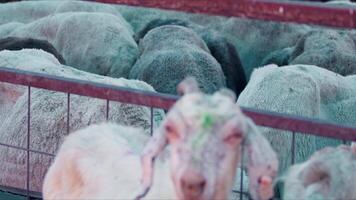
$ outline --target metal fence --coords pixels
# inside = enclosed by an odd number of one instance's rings
[[[31,140],[31,88],[39,88],[66,93],[67,99],[67,116],[66,121],[68,134],[70,131],[70,110],[71,94],[79,95],[102,99],[106,100],[106,119],[109,119],[110,107],[110,101],[114,101],[150,107],[151,119],[151,133],[153,129],[153,110],[156,108],[168,110],[178,98],[177,96],[137,90],[80,80],[71,79],[43,74],[7,68],[0,68],[0,82],[4,82],[13,84],[26,86],[28,95],[27,106],[27,126],[26,147],[7,144],[0,141],[0,146],[26,152],[26,188],[24,189],[0,186],[1,191],[2,190],[24,195],[28,198],[33,197],[41,198],[41,193],[37,191],[30,191],[30,157],[31,153],[54,157],[52,153],[35,150],[30,148]],[[350,8],[334,8],[319,4],[295,3],[290,3],[271,1],[227,0],[215,1],[201,0],[197,1],[153,0],[97,0],[97,2],[112,3],[117,3],[136,6],[159,8],[183,11],[227,16],[244,17],[254,19],[271,20],[275,21],[303,23],[348,28],[356,28],[356,17],[354,13],[355,10]],[[294,163],[296,150],[295,141],[295,136],[296,132],[337,139],[344,141],[356,141],[356,127],[347,126],[321,120],[289,115],[246,108],[242,108],[243,112],[254,120],[257,125],[290,131],[292,132],[291,151],[292,157],[291,162]],[[242,199],[243,180],[241,175],[240,186],[239,197]]]
[[[31,88],[40,88],[53,91],[62,92],[67,94],[67,134],[70,130],[70,122],[69,113],[71,112],[70,103],[72,94],[87,96],[106,100],[106,118],[108,119],[110,110],[109,101],[114,101],[150,107],[151,113],[151,133],[153,122],[153,109],[157,108],[167,110],[179,98],[176,96],[137,90],[115,86],[80,80],[66,78],[38,73],[31,72],[8,68],[0,68],[0,82],[5,82],[20,85],[27,86],[28,99],[27,100],[27,144],[26,148],[13,145],[6,144],[0,141],[0,146],[11,148],[26,152],[26,190],[22,190],[17,188],[12,188],[4,186],[0,188],[3,190],[26,195],[28,197],[40,197],[39,191],[30,191],[30,153],[39,154],[52,157],[55,156],[51,153],[35,150],[30,148],[31,140]],[[243,112],[254,120],[257,125],[291,131],[293,132],[291,154],[295,155],[296,150],[295,141],[295,132],[301,132],[311,134],[318,136],[334,138],[345,141],[356,141],[356,127],[335,124],[325,121],[294,116],[245,108],[242,108]],[[242,200],[242,194],[243,181],[241,178],[240,191],[233,191],[241,194],[239,195]],[[294,163],[294,155],[291,162]]]
[[[216,1],[212,0],[133,0],[95,0],[93,1],[104,3],[119,4],[152,8],[166,9],[170,10],[183,11],[191,13],[196,13],[234,17],[254,19],[275,21],[280,22],[289,22],[327,26],[345,28],[356,28],[356,8],[344,7],[337,7],[323,3],[309,2],[299,2],[295,1],[291,2],[283,2],[276,0],[220,0]]]

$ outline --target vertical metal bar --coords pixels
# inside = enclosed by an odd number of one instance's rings
[[[67,134],[69,134],[70,130],[70,93],[67,93]]]
[[[109,121],[109,104],[110,102],[107,98],[106,103],[106,121]]]
[[[155,108],[151,107],[150,108],[150,131],[151,137],[153,134],[153,109]]]
[[[354,27],[355,22],[354,19],[354,10],[352,9],[349,10],[351,22],[351,27]]]
[[[292,132],[292,139],[291,154],[291,164],[293,165],[295,162],[295,132]]]
[[[26,183],[27,195],[27,199],[30,200],[30,150],[30,119],[31,115],[30,117],[31,96],[31,86],[28,86],[28,97],[27,120],[27,161],[26,168],[27,172],[26,173],[27,179]]]
[[[243,175],[244,159],[244,151],[245,141],[243,140],[241,144],[242,144],[241,147],[241,158],[240,173],[240,188],[239,199],[242,200],[243,198]]]

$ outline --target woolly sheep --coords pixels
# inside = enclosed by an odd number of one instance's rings
[[[23,37],[28,37],[36,39],[45,40],[51,43],[64,58],[68,65],[84,71],[91,72],[96,74],[114,77],[127,77],[130,70],[136,59],[138,53],[138,49],[137,45],[132,37],[133,33],[127,22],[113,15],[104,13],[75,12],[66,12],[66,13],[51,15],[19,27],[8,34],[8,36]]]
[[[52,45],[48,42],[44,40],[40,40],[29,38],[28,38],[9,37],[1,39],[0,40],[0,51],[7,49],[8,50],[12,50],[31,49],[41,49],[45,51],[54,55],[61,64],[65,65],[65,61],[63,58]]]
[[[285,194],[283,199],[287,200],[289,199],[312,200],[321,200],[326,199],[330,200],[347,199],[356,199],[356,173],[355,175],[356,167],[356,146],[347,146],[343,145],[336,148],[326,148],[314,153],[310,159],[303,163],[296,165],[289,169],[288,173],[284,179]]]
[[[15,22],[8,22],[10,23],[1,24],[0,27],[0,38],[4,38],[5,37],[11,32],[15,29],[21,26],[23,26],[23,23]],[[1,5],[0,7],[1,9]]]
[[[113,14],[117,16],[122,15],[133,27],[135,32],[140,31],[148,22],[158,18],[164,19],[169,18],[177,18],[196,23],[202,25],[218,32],[229,40],[239,52],[240,59],[246,75],[247,80],[254,68],[258,67],[261,62],[270,52],[294,45],[298,39],[313,28],[307,25],[300,25],[288,23],[284,23],[238,18],[229,18],[218,16],[211,16],[178,12],[120,5],[114,5],[102,4],[91,2],[73,1],[69,2],[65,1],[28,1],[26,2],[17,2],[12,5],[4,5],[0,7],[0,24],[16,21],[24,23],[28,23],[43,17],[54,13],[56,9],[66,2],[68,4],[67,8],[74,8],[70,11],[103,12]],[[83,6],[72,6],[75,2]],[[81,10],[75,10],[79,7]],[[13,15],[16,11],[17,15]]]
[[[309,32],[299,39],[295,46],[274,52],[267,56],[261,64],[261,66],[274,63],[280,66],[299,64],[315,65],[343,75],[356,74],[356,67],[353,66],[356,61],[356,57],[354,56],[356,52],[356,48],[355,44],[356,38],[353,33],[344,31],[330,30],[314,30]]]
[[[18,22],[26,24],[47,16],[60,13],[69,12],[96,12],[103,13],[112,14],[119,18],[123,21],[125,21],[119,12],[112,6],[108,4],[104,4],[100,3],[83,1],[70,1],[64,0],[66,1],[22,1],[16,2],[9,4],[4,4],[0,6],[0,24],[4,24],[12,22]],[[16,13],[16,15],[13,14]]]
[[[345,7],[347,6],[348,8],[352,7],[356,7],[356,6],[355,2],[353,2],[349,0],[331,0],[325,3],[328,5],[337,6],[341,7]]]
[[[31,97],[31,148],[41,151],[50,153],[54,153],[64,137],[67,133],[67,95],[62,93],[32,88]],[[17,69],[28,70],[41,73],[53,75],[59,75],[66,78],[74,78],[80,80],[88,80],[100,83],[108,84],[142,90],[154,91],[152,87],[142,81],[110,78],[84,72],[66,66],[60,65],[53,55],[43,51],[26,49],[19,51],[0,51],[0,66],[12,66]],[[1,83],[0,87],[7,89],[0,96],[8,101],[0,106],[5,111],[2,115],[0,127],[0,141],[5,143],[23,147],[26,147],[27,121],[27,93],[25,88],[19,86]],[[82,96],[71,95],[70,114],[70,130],[73,131],[89,124],[101,122],[106,120],[106,101]],[[20,152],[5,148],[0,148],[1,153],[0,158],[1,162],[0,169],[4,172],[0,174],[0,184],[21,188],[25,188],[25,165],[22,161],[26,156],[25,152]],[[128,104],[124,104],[110,101],[109,121],[111,121],[144,129],[144,133],[150,135],[150,108]],[[50,161],[48,157],[31,154],[31,180],[32,190],[39,191],[42,183],[42,179],[46,169],[49,165]],[[154,127],[158,125],[164,115],[161,110],[155,109],[153,113]],[[51,62],[51,59],[56,61],[57,63]],[[27,65],[20,64],[25,62]]]
[[[6,50],[0,51],[0,67],[17,68],[17,69],[32,70],[36,72],[43,72],[54,75],[59,74],[61,69],[65,70],[54,56],[42,50],[28,49],[24,49],[19,51],[10,51]],[[11,110],[12,106],[16,103],[17,100],[26,90],[24,86],[22,86],[0,82],[0,89],[1,90],[0,97],[0,110],[1,108],[0,117],[0,126]],[[71,71],[71,67],[70,69],[65,71]]]
[[[312,27],[305,25],[300,25],[289,23],[284,23],[268,21],[255,20],[240,18],[235,18],[222,18],[219,20],[211,20],[211,22],[207,24],[203,22],[208,28],[214,29],[223,33],[230,39],[238,50],[246,76],[249,79],[254,68],[259,67],[262,61],[267,55],[276,50],[285,48],[294,45],[298,40],[302,36],[311,30],[312,30]],[[206,19],[200,16],[193,18],[197,23]]]
[[[316,66],[306,65],[296,65],[284,67],[278,67],[275,65],[270,65],[255,70],[252,75],[250,81],[245,89],[241,94],[237,102],[241,106],[249,107],[277,112],[327,120],[337,123],[356,124],[356,114],[353,112],[356,105],[356,76],[343,76]],[[288,132],[270,128],[263,128],[265,135],[278,154],[280,163],[280,172],[284,172],[287,167],[291,164],[291,148],[292,134]],[[296,153],[295,158],[297,163],[303,161],[307,158],[314,152],[322,147],[341,144],[336,140],[301,134],[296,134]]]
[[[251,120],[243,115],[238,106],[236,106],[233,95],[223,90],[210,95],[200,93],[197,84],[192,79],[188,79],[179,85],[179,91],[185,94],[171,109],[162,123],[156,130],[152,138],[147,142],[140,159],[138,155],[139,151],[131,148],[141,148],[137,141],[143,141],[135,138],[136,134],[128,128],[110,125],[103,125],[90,127],[72,134],[65,140],[45,178],[43,192],[45,199],[79,198],[124,198],[129,199],[136,198],[156,199],[160,198],[169,199],[227,199],[234,177],[236,169],[240,156],[240,145],[245,143],[248,149],[250,183],[250,190],[254,199],[269,199],[273,194],[271,184],[278,168],[278,159],[269,144],[260,134]],[[157,156],[170,144],[170,156],[165,156],[163,160]],[[166,180],[171,176],[171,181]],[[140,171],[142,174],[140,182]],[[142,165],[140,169],[140,160]]]
[[[173,19],[179,19],[191,23],[202,25],[207,32],[215,31],[227,39],[229,43],[233,44],[238,51],[241,62],[247,79],[249,78],[254,68],[258,67],[263,59],[266,56],[273,51],[294,45],[299,38],[315,27],[304,25],[289,23],[284,23],[268,21],[255,20],[243,18],[215,16],[200,14],[193,14],[145,8],[115,5],[115,7],[133,27],[136,33],[143,30],[147,24],[156,19],[168,20]]]
[[[246,78],[240,60],[238,53],[234,45],[225,37],[220,33],[211,29],[209,29],[194,23],[178,19],[156,19],[151,21],[144,27],[134,35],[137,42],[145,36],[147,32],[155,28],[166,25],[174,25],[183,26],[189,28],[193,30],[203,39],[210,51],[212,56],[219,62],[226,78],[226,86],[230,89],[234,91],[237,95],[240,94],[243,89],[246,85]]]
[[[187,76],[192,76],[196,78],[202,90],[202,91],[211,93],[226,85],[226,80],[220,65],[211,55],[209,50],[203,40],[192,30],[181,26],[171,25],[165,25],[154,29],[148,32],[140,42],[139,46],[140,50],[140,55],[134,66],[132,67],[129,78],[142,80],[153,86],[158,92],[175,94],[177,85]]]

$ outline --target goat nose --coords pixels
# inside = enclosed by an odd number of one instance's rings
[[[206,183],[206,181],[204,177],[199,173],[193,172],[194,171],[190,171],[184,173],[181,179],[181,185],[182,191],[185,197],[189,197],[186,199],[193,199],[198,197],[201,196],[204,190]]]

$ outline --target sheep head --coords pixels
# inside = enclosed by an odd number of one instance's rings
[[[352,146],[345,145],[341,145],[337,147],[326,147],[316,152],[306,161],[292,166],[288,171],[285,177],[283,177],[284,185],[284,190],[283,199],[303,199],[307,200],[322,199],[355,199],[356,194],[354,191],[355,186],[353,172],[355,168],[356,154]]]
[[[235,103],[235,98],[232,92],[225,89],[217,92],[211,95],[201,93],[194,79],[188,78],[178,86],[178,91],[184,94],[175,104],[167,114],[166,118],[148,143],[143,153],[142,158],[143,175],[142,180],[143,190],[138,199],[144,196],[148,191],[152,183],[153,171],[153,166],[155,158],[168,144],[171,145],[170,154],[171,176],[178,199],[227,199],[232,185],[234,181],[237,165],[240,157],[240,148],[243,140],[249,129],[249,124],[240,109]]]

